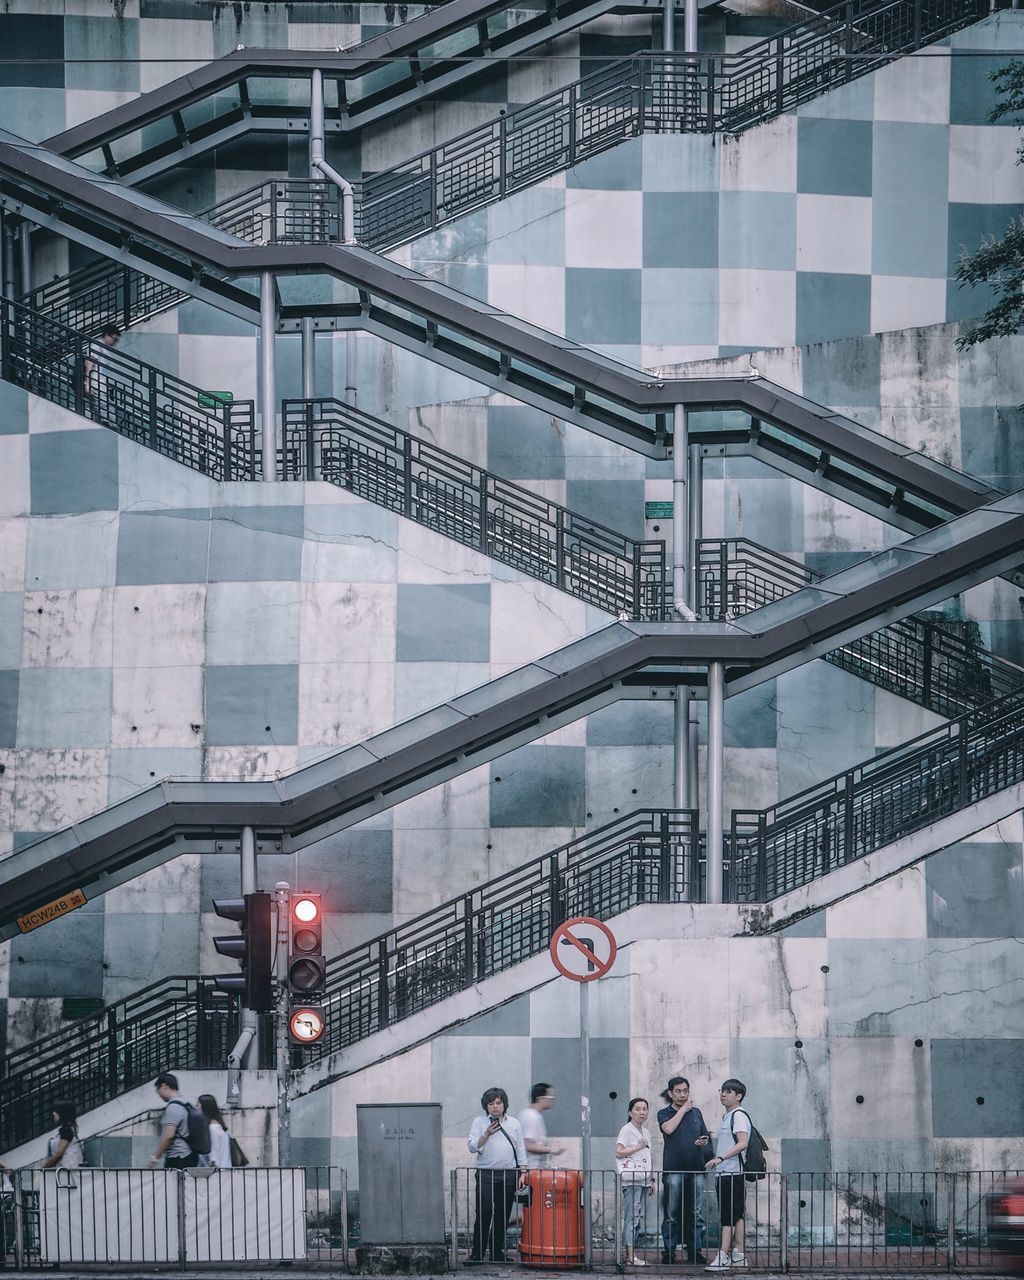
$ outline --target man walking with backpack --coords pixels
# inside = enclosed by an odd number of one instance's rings
[[[149,1163],[149,1168],[157,1168],[162,1158],[164,1169],[184,1169],[198,1167],[199,1155],[210,1153],[209,1123],[201,1112],[179,1097],[178,1079],[170,1072],[163,1072],[154,1080],[156,1091],[165,1104],[161,1122],[161,1137]]]
[[[712,1271],[746,1267],[747,1261],[744,1251],[745,1180],[743,1169],[743,1156],[749,1144],[752,1126],[749,1116],[741,1107],[746,1091],[745,1085],[736,1078],[729,1078],[721,1086],[720,1098],[725,1111],[716,1136],[716,1155],[706,1166],[715,1172],[721,1227],[721,1240],[719,1252],[705,1270]]]

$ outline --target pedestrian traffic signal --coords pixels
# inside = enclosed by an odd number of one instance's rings
[[[322,991],[326,985],[326,964],[323,953],[323,927],[321,895],[317,893],[293,893],[291,897],[290,916],[290,940],[288,970],[288,986],[293,996],[304,998]]]
[[[236,899],[213,899],[214,909],[220,917],[238,922],[240,936],[214,938],[214,945],[218,953],[238,960],[242,970],[242,975],[218,976],[213,980],[217,989],[241,996],[243,1007],[260,1012],[270,1011],[273,1007],[272,967],[272,902],[269,893],[255,892]]]

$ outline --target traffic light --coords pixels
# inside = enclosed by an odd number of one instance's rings
[[[219,976],[214,979],[217,988],[241,996],[244,1007],[261,1013],[273,1009],[272,966],[272,899],[267,892],[255,892],[236,899],[214,899],[214,909],[220,917],[238,922],[240,936],[214,938],[214,945],[218,953],[238,960],[242,970],[239,976]]]
[[[288,965],[288,987],[292,996],[306,999],[323,991],[326,985],[326,965],[323,953],[323,925],[321,895],[317,893],[292,893],[290,907],[290,941]]]

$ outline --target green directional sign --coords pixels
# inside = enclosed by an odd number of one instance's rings
[[[645,518],[649,520],[658,519],[671,519],[673,516],[673,503],[670,501],[649,501],[645,503]]]

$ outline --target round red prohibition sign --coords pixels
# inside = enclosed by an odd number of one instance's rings
[[[549,950],[552,961],[559,973],[576,982],[588,982],[600,978],[612,968],[617,952],[617,943],[610,929],[597,919],[589,917],[575,917],[558,926],[551,938]]]

